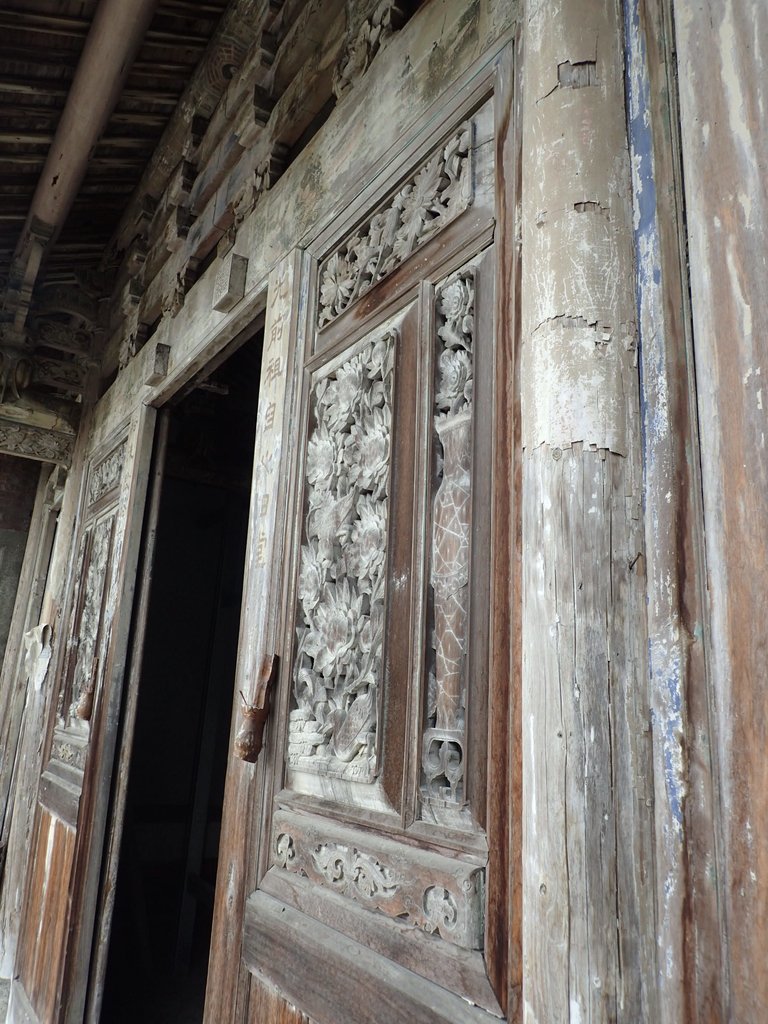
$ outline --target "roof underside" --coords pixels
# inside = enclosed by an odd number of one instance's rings
[[[97,269],[132,193],[202,55],[227,4],[227,0],[162,0],[157,8],[116,107],[93,152],[86,175],[58,239],[48,254],[38,284],[76,284],[75,274]],[[18,0],[0,5],[0,282],[5,280],[94,15],[98,0]]]

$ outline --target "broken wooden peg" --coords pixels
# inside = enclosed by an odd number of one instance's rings
[[[279,658],[275,655],[265,660],[262,666],[256,690],[255,702],[250,704],[241,690],[240,695],[242,700],[241,711],[241,723],[235,738],[233,752],[236,757],[250,763],[256,762],[263,745],[264,728],[269,714],[269,690],[278,673]]]

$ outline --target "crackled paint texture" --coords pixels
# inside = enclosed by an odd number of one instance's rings
[[[523,446],[523,914],[524,1014],[526,1022],[657,1020],[653,907],[652,773],[648,699],[640,426],[629,158],[625,120],[622,33],[618,6],[610,0],[561,0],[529,5],[524,25],[523,102],[521,426]]]

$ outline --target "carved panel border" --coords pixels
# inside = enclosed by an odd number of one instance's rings
[[[379,912],[467,949],[481,949],[483,945],[484,901],[484,868],[478,865],[354,830],[335,826],[325,820],[279,812],[273,823],[273,869],[299,874],[321,887],[337,893],[373,911]]]
[[[414,252],[471,206],[473,191],[472,142],[472,121],[465,121],[426,162],[319,266],[318,327],[327,326],[377,283],[393,272]]]

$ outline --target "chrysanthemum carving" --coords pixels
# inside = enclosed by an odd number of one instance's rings
[[[346,579],[339,584],[325,584],[322,597],[312,616],[312,629],[304,643],[304,650],[313,660],[314,671],[327,679],[349,665],[355,648],[362,615],[362,599]]]
[[[344,460],[348,468],[349,480],[362,489],[379,493],[386,480],[389,461],[390,437],[390,417],[388,408],[374,408],[363,417],[362,422],[352,424],[344,452]]]

